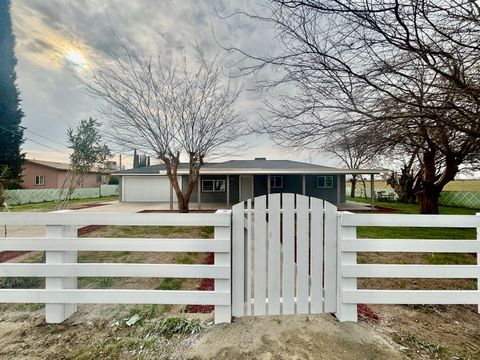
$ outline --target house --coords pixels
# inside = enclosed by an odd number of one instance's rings
[[[68,175],[69,164],[63,163],[31,159],[26,159],[24,163],[22,174],[22,187],[26,189],[47,189],[62,188],[63,185]],[[85,175],[82,182],[79,187],[82,188],[90,188],[99,187],[103,184],[108,183],[109,173],[102,171],[92,171]]]
[[[192,193],[191,202],[196,203],[200,209],[202,204],[222,204],[227,207],[240,201],[271,193],[295,193],[320,198],[338,205],[346,202],[345,195],[345,180],[347,174],[370,174],[373,184],[373,176],[382,172],[381,170],[361,170],[343,169],[287,160],[268,160],[264,158],[256,158],[252,160],[232,160],[224,162],[205,164],[200,171],[200,179],[197,184],[197,189]],[[164,164],[124,170],[115,173],[120,179],[120,202],[169,202],[172,209],[175,196],[166,173]],[[178,181],[184,189],[188,185],[188,163],[181,163],[178,170]]]

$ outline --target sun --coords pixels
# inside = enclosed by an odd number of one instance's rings
[[[87,64],[87,60],[85,56],[82,53],[82,52],[76,49],[68,49],[64,54],[64,58],[66,62],[73,66],[78,67],[83,67]]]

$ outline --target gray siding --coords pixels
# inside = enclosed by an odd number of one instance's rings
[[[302,175],[283,175],[283,187],[281,188],[271,188],[271,193],[291,193],[302,194],[303,190],[302,181]]]
[[[201,191],[201,203],[226,203],[227,200],[226,191],[222,192],[205,192]],[[199,180],[226,180],[227,176],[225,175],[203,175]],[[198,190],[197,185],[192,193],[191,200],[193,202],[198,202]],[[188,176],[182,176],[183,189],[186,189],[188,184]],[[231,187],[230,189],[232,194],[232,179],[230,179],[230,183]],[[236,191],[237,193],[236,200],[238,203],[238,189]],[[235,200],[231,199],[232,205]],[[237,180],[237,188],[238,186],[238,178]]]
[[[306,195],[309,196],[319,198],[327,201],[335,205],[337,201],[337,176],[333,174],[333,188],[317,188],[317,176],[324,176],[324,175],[306,175]],[[325,175],[326,176],[330,175]]]
[[[306,175],[306,195],[323,199],[336,205],[337,199],[337,175],[333,175],[333,188],[317,188],[317,175]],[[272,188],[270,193],[293,193],[302,194],[302,175],[283,175],[283,188]],[[265,195],[269,192],[267,184],[268,179],[268,175],[254,175],[254,197]],[[222,203],[226,203],[227,199],[226,192],[201,192],[201,203],[211,203],[215,202]],[[239,175],[230,175],[230,201],[232,205],[239,201]],[[345,176],[340,174],[340,201],[345,203]],[[227,175],[204,175],[200,179],[227,179]],[[191,202],[197,202],[197,188],[192,192]],[[187,188],[188,176],[182,176],[183,189]]]
[[[255,175],[254,178],[254,197],[256,197],[264,195],[268,193],[267,182],[268,176],[266,175]]]

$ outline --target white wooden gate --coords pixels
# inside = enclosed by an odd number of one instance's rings
[[[337,210],[335,206],[323,200],[289,193],[257,197],[233,206],[232,229],[232,273],[233,279],[232,316],[257,315],[304,314],[328,312],[332,313],[336,311],[337,288]]]

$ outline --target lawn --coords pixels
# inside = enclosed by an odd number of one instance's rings
[[[480,180],[456,180],[450,182],[445,186],[444,191],[480,191]],[[386,182],[376,181],[375,180],[374,187],[378,189],[392,189]],[[367,191],[370,191],[370,184],[367,180],[366,185]],[[356,184],[358,188],[362,188],[363,186],[361,182]],[[347,182],[347,186],[349,186],[349,182]]]
[[[358,237],[365,238],[387,238],[410,239],[475,239],[476,235],[475,229],[447,228],[429,228],[407,227],[359,227],[357,230]],[[376,204],[380,206],[396,209],[398,214],[419,214],[419,209],[418,204],[406,204],[394,202],[377,202]],[[477,211],[473,209],[465,208],[440,206],[440,214],[445,215],[475,215]],[[359,202],[370,203],[369,200],[358,198],[348,198],[348,200]]]
[[[55,200],[50,202],[34,203],[18,205],[13,205],[9,207],[9,210],[13,212],[45,212],[52,211],[56,210],[56,204]],[[70,207],[80,206],[81,205],[94,203],[101,202],[113,201],[118,200],[118,195],[113,195],[114,196],[92,198],[82,199],[74,199],[69,202]]]

